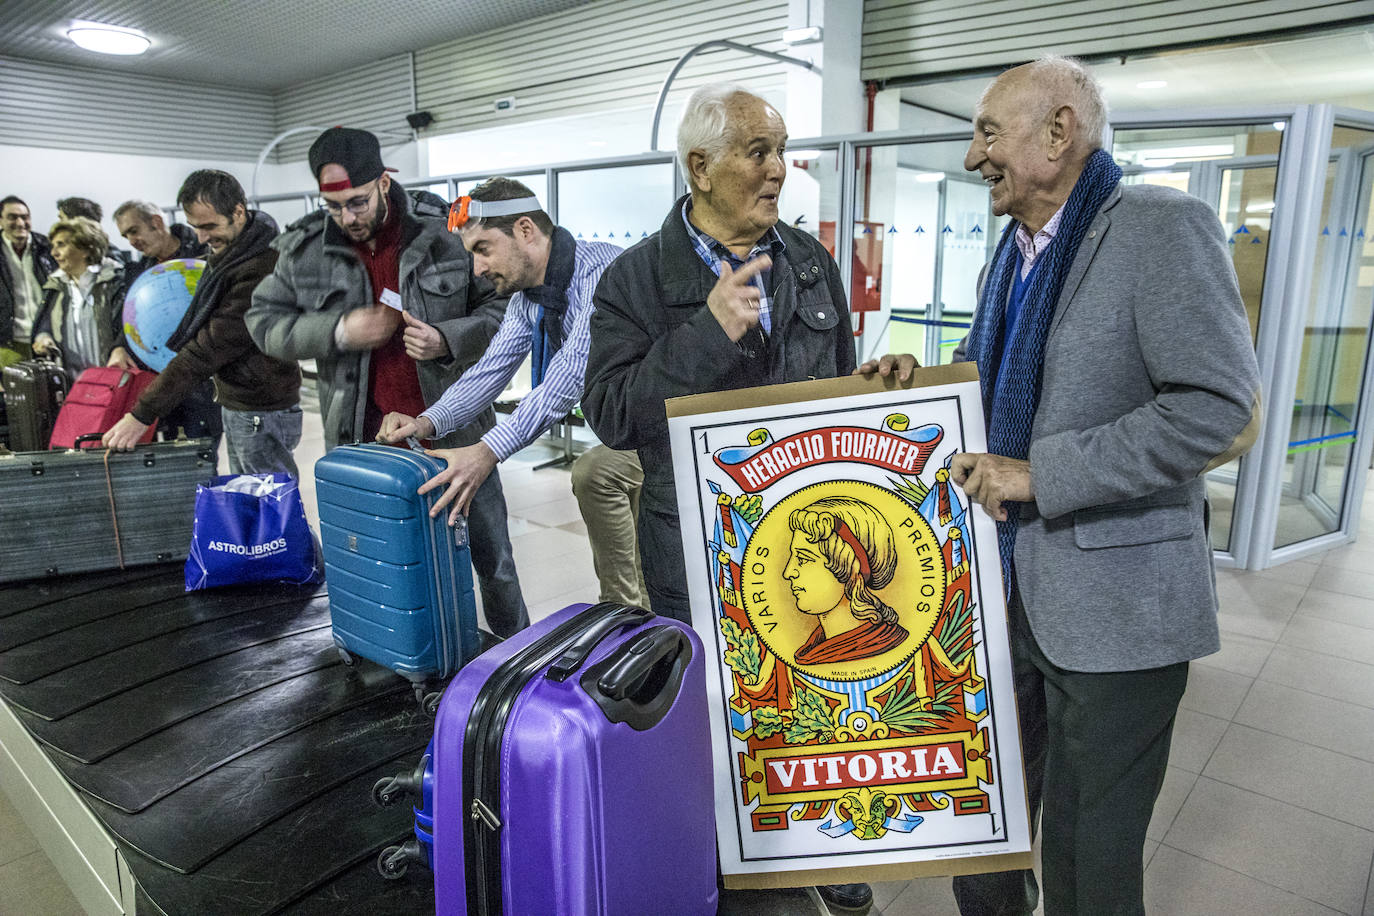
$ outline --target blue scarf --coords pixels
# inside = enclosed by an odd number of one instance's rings
[[[1010,341],[1006,341],[1005,319],[1008,297],[1021,262],[1014,238],[1020,222],[1013,222],[1003,231],[984,283],[968,341],[967,355],[978,364],[990,453],[1023,460],[1028,458],[1033,422],[1040,395],[1045,344],[1063,284],[1090,224],[1117,186],[1122,173],[1108,152],[1098,149],[1088,160],[1064,207],[1055,238],[1037,260]],[[1021,504],[1004,503],[1009,519],[997,523],[999,551],[1006,588],[1011,595],[1014,548]]]
[[[540,385],[554,357],[563,344],[562,321],[569,305],[568,294],[575,272],[576,241],[568,231],[560,226],[555,228],[551,240],[550,251],[543,285],[523,290],[525,297],[538,305],[538,328],[532,343],[532,388]]]

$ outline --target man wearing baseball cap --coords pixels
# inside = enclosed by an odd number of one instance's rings
[[[273,245],[281,253],[274,272],[257,287],[246,320],[253,339],[269,355],[292,360],[316,359],[326,447],[374,439],[387,412],[419,414],[482,356],[503,318],[507,302],[489,282],[474,276],[471,256],[447,229],[447,203],[429,192],[406,192],[387,172],[376,136],[364,130],[336,126],[323,132],[310,148],[309,161],[324,207],[289,227]],[[508,636],[529,624],[509,540],[505,503],[499,476],[493,472],[474,495],[468,514],[471,550],[488,624],[499,636]],[[496,422],[491,408],[433,443],[434,447],[457,448],[475,444]]]

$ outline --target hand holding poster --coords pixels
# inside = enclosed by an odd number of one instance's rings
[[[668,401],[669,424],[694,626],[715,658],[707,667],[715,758],[717,829],[722,870],[728,887],[784,886],[1029,867],[1030,846],[1002,586],[993,521],[951,484],[948,466],[954,454],[987,450],[976,369],[967,364],[919,371],[909,388],[890,380],[851,378],[718,393]]]

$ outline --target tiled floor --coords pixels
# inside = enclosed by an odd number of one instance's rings
[[[1369,495],[1363,509],[1362,543],[1259,573],[1219,570],[1223,651],[1194,664],[1178,721],[1169,769],[1146,846],[1146,905],[1151,913],[1208,916],[1348,913],[1374,916],[1371,867],[1374,862],[1374,495]],[[537,445],[502,467],[515,554],[532,617],[539,618],[571,602],[596,598],[588,544],[565,469],[532,470],[550,452]],[[80,910],[7,802],[0,795],[0,916],[63,916]],[[878,884],[875,911],[886,916],[943,916],[956,913],[947,878]],[[316,419],[297,454],[302,468],[309,467],[322,450]],[[752,913],[811,912],[800,895],[781,909],[770,904]]]

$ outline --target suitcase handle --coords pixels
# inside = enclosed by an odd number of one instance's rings
[[[544,677],[560,682],[565,680],[585,662],[587,658],[599,643],[619,629],[639,626],[653,618],[653,612],[639,607],[621,605],[618,610],[601,619],[580,636],[549,668]]]
[[[647,630],[587,670],[580,680],[581,685],[611,723],[626,723],[635,730],[645,731],[660,723],[672,708],[681,690],[693,650],[687,635],[675,626],[662,625]]]
[[[641,692],[655,671],[676,661],[687,643],[685,635],[675,627],[660,626],[646,632],[614,653],[615,660],[596,682],[597,689],[611,700],[622,701]]]
[[[103,438],[103,433],[94,433],[77,436],[74,440],[72,448],[79,449],[83,448],[85,443],[92,442],[100,442]]]

